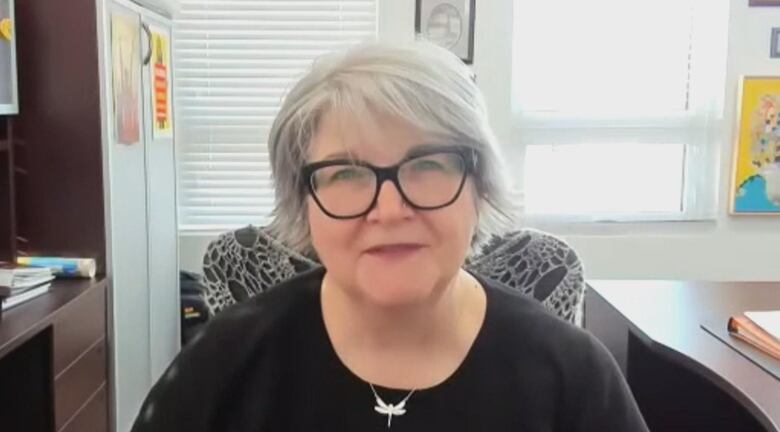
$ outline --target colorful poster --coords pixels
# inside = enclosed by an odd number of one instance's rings
[[[172,137],[172,111],[171,96],[172,88],[171,84],[172,68],[170,50],[170,36],[166,30],[152,26],[150,27],[152,52],[149,63],[151,80],[151,97],[153,108],[152,117],[153,129],[153,138]]]
[[[139,23],[136,19],[120,14],[113,14],[111,27],[113,92],[116,138],[118,143],[131,145],[140,141],[140,120],[139,115],[140,91],[140,29]]]
[[[731,214],[769,214],[780,215],[780,77],[745,77],[742,83],[739,120],[739,134],[734,152],[734,163],[731,206]]]

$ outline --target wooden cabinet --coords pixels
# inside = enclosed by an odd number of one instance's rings
[[[44,1],[34,0],[17,2],[16,9],[20,113],[9,117],[9,138],[12,144],[15,220],[13,249],[17,255],[71,256],[96,258],[99,274],[104,273],[107,248],[101,115],[101,96],[98,48],[96,40],[97,13],[95,0]]]
[[[107,380],[106,307],[105,289],[90,289],[77,300],[63,308],[54,321],[53,326],[53,361],[54,397],[54,422],[56,431],[60,431],[69,423],[106,387]],[[103,411],[102,416],[107,421],[107,411]]]
[[[12,138],[12,124],[9,119],[0,117],[0,262],[5,261],[12,261],[16,253],[15,191],[14,154],[14,144]]]
[[[13,45],[0,35],[0,261],[14,261],[19,254],[73,255],[95,257],[104,269],[106,249],[104,218],[98,73],[94,66],[98,60],[94,34],[96,17],[94,1],[43,2],[35,0],[17,3]],[[107,302],[107,284],[105,280],[54,281],[50,293],[3,312],[0,322],[0,430],[12,432],[108,431],[110,383],[108,373]],[[0,0],[0,20],[13,10],[11,0]],[[17,114],[16,58],[21,72],[17,91],[25,109]],[[86,21],[87,25],[81,31],[66,27]],[[88,37],[89,23],[93,33]]]
[[[93,432],[107,432],[109,428],[108,396],[109,392],[106,311],[106,280],[69,280],[54,282],[50,293],[4,312],[0,325],[0,416],[4,432],[62,432],[66,431]]]

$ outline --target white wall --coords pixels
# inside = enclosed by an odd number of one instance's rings
[[[729,178],[731,170],[731,146],[736,132],[733,123],[739,76],[753,74],[780,75],[780,60],[769,59],[770,30],[773,24],[780,25],[780,8],[747,8],[747,0],[730,0],[731,12],[726,87],[724,91],[726,103],[724,137],[718,144],[721,148],[721,208],[716,221],[703,222],[608,224],[576,225],[544,228],[562,236],[576,248],[586,266],[587,277],[593,279],[633,279],[780,280],[780,217],[730,217],[727,213]],[[492,124],[509,161],[520,160],[522,148],[516,144],[518,136],[512,125],[510,106],[512,11],[512,0],[477,1],[474,69],[488,105]],[[402,41],[414,39],[414,0],[380,0],[379,17],[380,39],[387,41]],[[199,271],[203,252],[210,237],[183,234],[181,240],[182,269]]]

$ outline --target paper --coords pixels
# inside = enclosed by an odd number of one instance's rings
[[[780,311],[750,311],[744,313],[744,315],[765,331],[780,341]]]
[[[0,269],[0,286],[5,286],[11,288],[13,294],[50,281],[55,278],[50,269],[46,268],[16,268],[14,269]]]
[[[94,259],[88,258],[49,257],[39,257],[17,257],[17,264],[21,265],[30,266],[34,268],[48,268],[52,274],[57,276],[74,277],[82,277],[91,278],[95,276],[96,270],[96,263]]]
[[[140,138],[139,105],[140,101],[140,29],[138,21],[121,14],[112,14],[112,62],[113,94],[116,138],[118,143],[130,145],[139,142]]]
[[[1,307],[3,311],[37,297],[48,292],[51,288],[51,284],[47,284],[39,287],[33,288],[26,291],[20,294],[9,297],[4,300]]]
[[[172,112],[171,95],[172,89],[171,82],[170,39],[168,31],[154,26],[150,26],[151,39],[152,43],[152,53],[150,62],[151,70],[151,94],[153,109],[153,117],[152,121],[154,138],[172,137]]]

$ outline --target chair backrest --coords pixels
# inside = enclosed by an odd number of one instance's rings
[[[559,317],[576,325],[582,325],[585,284],[582,265],[576,253],[564,241],[550,234],[530,229],[524,229],[499,236],[495,236],[475,254],[467,259],[465,268],[489,279],[495,280],[534,298]],[[262,292],[298,274],[320,265],[314,257],[302,255],[288,248],[276,240],[263,228],[249,226],[235,231],[224,233],[210,243],[204,256],[203,267],[206,300],[212,314],[218,313],[226,307]]]
[[[583,325],[584,313],[584,297],[586,286],[584,279],[583,265],[575,251],[561,239],[548,233],[531,229],[524,229],[493,237],[477,254],[468,258],[465,264],[465,268],[484,277],[499,282],[539,301],[549,310],[563,319],[579,326]]]

